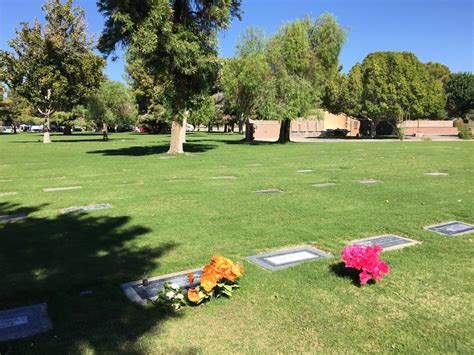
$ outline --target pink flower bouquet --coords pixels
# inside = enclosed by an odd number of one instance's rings
[[[353,245],[344,247],[342,251],[342,258],[347,268],[353,268],[361,271],[359,275],[360,283],[365,284],[373,278],[381,280],[383,278],[383,274],[388,274],[390,271],[388,264],[380,259],[380,253],[382,249],[379,245],[367,246],[363,246],[356,244]]]

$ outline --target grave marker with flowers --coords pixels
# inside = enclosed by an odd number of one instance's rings
[[[232,297],[234,290],[239,287],[239,281],[243,274],[244,270],[242,265],[235,263],[231,260],[222,256],[213,256],[209,264],[205,265],[200,276],[199,285],[192,287],[195,283],[195,276],[191,271],[187,276],[189,285],[185,286],[181,286],[176,283],[170,282],[165,283],[162,289],[159,290],[155,301],[153,301],[156,305],[176,312],[186,305],[198,305],[213,298],[218,298],[222,296]]]

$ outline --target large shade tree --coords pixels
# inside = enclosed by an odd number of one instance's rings
[[[440,63],[432,62],[426,62],[425,66],[431,76],[436,79],[442,82],[444,88],[445,87],[446,87],[447,82],[450,80],[451,76],[451,72],[449,68],[445,65]]]
[[[137,115],[137,111],[134,97],[130,90],[123,84],[117,81],[105,80],[95,94],[88,98],[86,108],[86,118],[98,128],[102,130],[103,140],[108,140],[108,131],[110,125],[131,124],[135,122]]]
[[[323,14],[315,21],[308,17],[284,25],[280,30],[270,41],[268,45],[268,57],[276,83],[276,99],[281,126],[279,141],[283,143],[290,141],[290,124],[291,120],[308,114],[317,107],[321,107],[324,103],[327,89],[330,83],[336,79],[339,67],[338,59],[343,44],[346,38],[346,31],[338,25],[334,16],[330,14]]]
[[[244,117],[246,124],[246,141],[251,142],[253,138],[250,122],[251,119],[277,119],[275,81],[265,52],[266,44],[266,40],[262,31],[254,28],[248,28],[239,38],[236,51],[236,56],[225,60],[219,83],[222,88],[225,98],[225,105],[228,112],[238,117]]]
[[[170,112],[169,103],[167,99],[167,92],[164,90],[169,87],[169,81],[156,75],[154,70],[144,65],[144,61],[138,56],[130,52],[126,52],[126,65],[125,69],[127,82],[131,89],[135,97],[139,114],[137,122],[140,126],[145,126],[155,133],[167,133],[171,115]]]
[[[28,122],[32,120],[32,114],[34,110],[32,108],[28,101],[20,96],[19,96],[12,91],[7,91],[4,86],[0,84],[0,125],[8,126],[12,126],[14,133],[17,133],[17,127],[23,120]]]
[[[166,90],[172,111],[172,129],[169,153],[183,153],[182,128],[182,120],[195,101],[197,97],[208,94],[214,85],[218,75],[220,64],[218,57],[218,46],[217,35],[220,30],[229,27],[232,17],[240,15],[240,0],[145,0],[132,2],[127,0],[98,0],[99,9],[106,17],[105,28],[100,39],[100,49],[107,55],[112,54],[118,44],[128,47],[129,51],[142,59],[145,66],[153,72],[153,76],[162,79],[162,83],[168,83]]]
[[[466,73],[458,73],[452,74],[451,79],[446,83],[447,103],[447,107],[450,117],[459,117],[466,119],[468,115],[474,116],[474,73],[464,72]]]
[[[80,8],[73,5],[72,1],[48,0],[42,8],[45,13],[46,22],[44,26],[37,21],[32,24],[22,23],[20,28],[16,32],[16,37],[8,42],[13,51],[0,51],[1,72],[2,80],[18,95],[28,100],[45,119],[44,130],[44,143],[50,143],[50,117],[56,111],[68,111],[78,104],[98,87],[103,77],[102,73],[105,62],[101,57],[93,53],[93,41],[87,36],[84,11]]]
[[[409,118],[416,119],[441,118],[445,116],[445,107],[446,99],[441,80],[432,76],[424,64],[420,62],[413,53],[405,52],[377,52],[368,55],[361,64],[357,64],[352,68],[347,77],[342,80],[342,87],[336,100],[336,104],[332,106],[333,112],[343,112],[357,117],[370,119],[371,123],[371,135],[375,134],[376,126],[382,121],[386,122],[395,127],[400,124],[402,120]]]

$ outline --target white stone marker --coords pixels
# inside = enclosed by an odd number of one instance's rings
[[[326,183],[322,183],[314,184],[311,186],[320,187],[326,187],[335,186],[339,185],[336,183],[328,182]]]
[[[361,180],[356,180],[354,181],[362,184],[372,184],[381,183],[381,181],[372,179],[363,179]]]
[[[17,194],[17,192],[0,192],[0,196],[12,196]]]
[[[303,169],[296,171],[299,173],[307,173],[314,172],[314,170],[312,169]]]
[[[423,175],[432,176],[447,176],[450,174],[446,173],[436,172],[432,172],[430,173],[426,173]]]
[[[49,188],[43,188],[43,192],[49,192],[62,191],[73,190],[82,189],[82,187],[80,186],[73,186],[71,187],[67,187]]]
[[[163,160],[175,158],[177,157],[173,155],[171,156],[166,156],[158,158],[161,160]]]

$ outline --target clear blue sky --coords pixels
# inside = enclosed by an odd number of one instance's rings
[[[275,33],[282,24],[306,15],[317,16],[325,11],[335,14],[340,24],[348,30],[348,39],[342,51],[340,59],[346,73],[356,63],[362,61],[367,54],[381,50],[401,50],[414,52],[422,62],[433,61],[448,65],[452,71],[474,71],[474,0],[243,0],[243,21],[234,21],[231,28],[221,35],[221,55],[227,57],[233,55],[236,39],[246,26],[262,27],[268,35]],[[42,0],[0,0],[0,49],[7,49],[6,41],[14,36],[14,30],[21,21],[31,21],[35,18],[43,20],[41,9]],[[95,0],[75,0],[75,4],[85,8],[90,32],[99,35],[103,25],[103,19],[96,9]],[[110,59],[106,71],[111,79],[122,80],[123,64],[122,60],[112,63]]]

